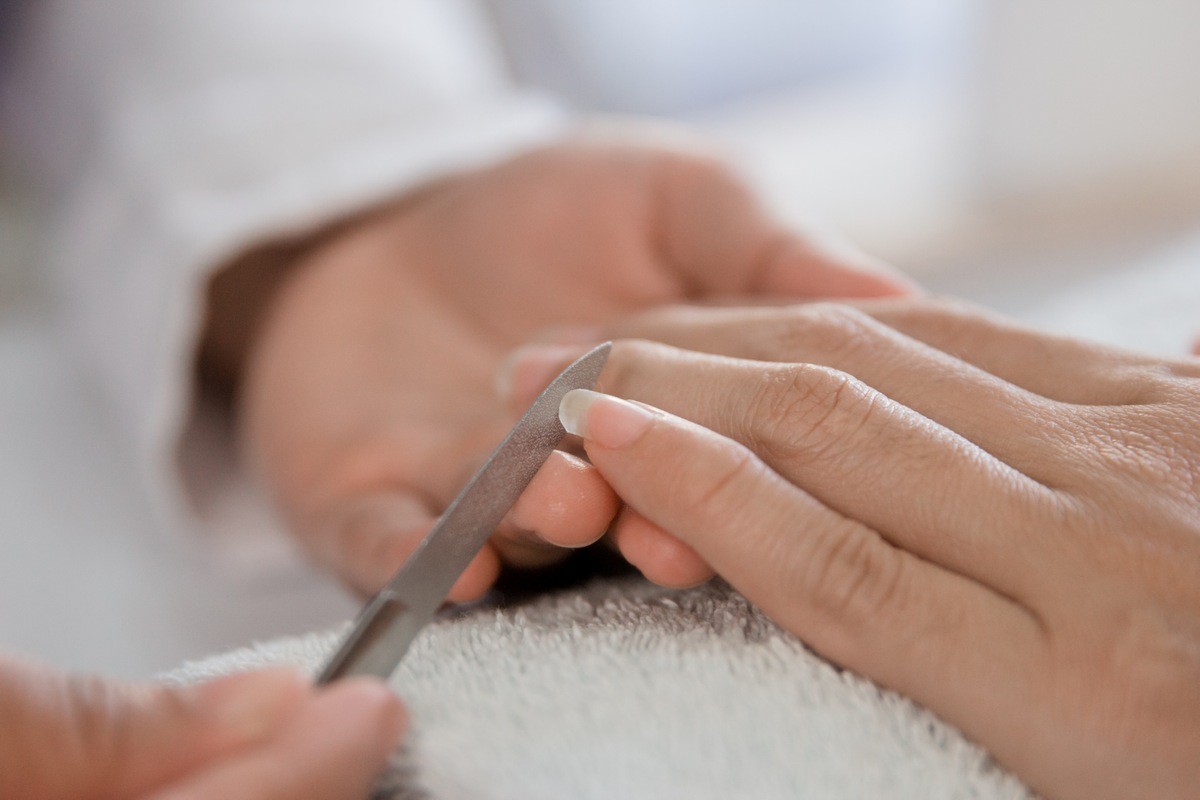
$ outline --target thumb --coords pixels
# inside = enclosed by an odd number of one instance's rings
[[[218,756],[267,739],[275,733],[308,692],[308,679],[294,670],[278,668],[230,676],[200,685],[178,687],[124,684],[93,677],[67,676],[39,665],[0,658],[0,773],[0,796],[32,799],[128,796],[150,789]]]
[[[671,155],[663,163],[660,219],[662,244],[668,265],[678,270],[702,296],[778,295],[801,298],[826,297],[873,297],[909,294],[919,291],[915,283],[893,268],[827,233],[801,233],[785,228],[769,214],[747,185],[727,166],[718,161]]]

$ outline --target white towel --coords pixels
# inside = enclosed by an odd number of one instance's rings
[[[733,798],[798,800],[1000,798],[1032,798],[1032,793],[951,727],[914,703],[826,663],[720,583],[688,591],[668,591],[626,579],[547,596],[531,604],[503,611],[480,609],[435,623],[418,639],[394,681],[412,711],[412,728],[381,797],[482,800]],[[1167,354],[1180,354],[1200,327],[1200,234],[1167,245],[1143,267],[1071,288],[1022,316],[1061,331]],[[314,670],[328,655],[340,631],[275,641],[183,666],[167,679],[189,681],[269,663],[294,663]]]
[[[666,590],[629,578],[604,580],[508,609],[480,608],[438,621],[419,636],[393,682],[413,715],[411,729],[379,796],[390,799],[482,800],[730,798],[767,799],[910,798],[914,800],[1030,798],[1032,794],[960,733],[914,703],[824,661],[719,582],[687,591]],[[328,656],[341,630],[274,641],[185,665],[166,677],[172,681],[191,681],[270,663],[292,663],[314,670]]]

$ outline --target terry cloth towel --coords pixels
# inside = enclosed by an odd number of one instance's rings
[[[633,578],[608,579],[504,609],[480,607],[438,620],[418,637],[393,682],[412,712],[410,734],[377,795],[388,800],[472,800],[705,799],[789,800],[854,798],[1015,800],[1034,796],[957,731],[914,703],[825,662],[721,582],[685,591],[664,590]],[[292,663],[316,671],[346,629],[269,642],[185,665],[165,678],[185,683],[266,664]]]

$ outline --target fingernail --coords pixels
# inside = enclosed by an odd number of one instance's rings
[[[297,670],[289,668],[274,668],[230,676],[189,688],[193,699],[215,723],[218,727],[245,740],[253,740],[265,737],[276,729],[301,696],[306,693],[311,685],[309,678]]]
[[[608,395],[585,389],[576,389],[567,393],[560,403],[559,415],[562,425],[568,432],[605,447],[615,449],[629,446],[643,435],[658,415],[650,408]]]
[[[527,398],[531,399],[547,386],[560,371],[585,352],[578,346],[566,345],[525,345],[514,350],[504,359],[497,371],[494,383],[497,397],[505,401],[510,401]]]

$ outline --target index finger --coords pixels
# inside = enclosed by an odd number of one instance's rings
[[[948,571],[889,544],[876,532],[833,511],[775,473],[743,445],[666,412],[593,392],[572,392],[564,399],[561,415],[568,430],[583,437],[591,460],[627,504],[691,546],[729,582],[781,624],[829,658],[915,698],[998,747],[1024,739],[1006,708],[1029,707],[1042,656],[1040,629],[1035,619],[1021,607],[963,576]]]

